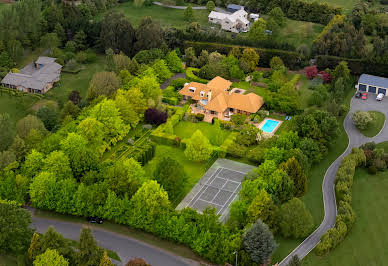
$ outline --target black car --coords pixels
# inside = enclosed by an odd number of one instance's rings
[[[361,98],[362,94],[359,90],[355,95],[355,98]]]
[[[103,223],[103,219],[98,217],[87,217],[87,221],[91,223],[103,224],[101,223]]]

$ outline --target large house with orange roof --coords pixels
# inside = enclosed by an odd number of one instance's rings
[[[232,115],[238,113],[249,115],[258,111],[264,103],[263,98],[254,93],[242,94],[243,90],[236,88],[230,89],[232,82],[229,81],[220,77],[216,77],[206,84],[195,82],[186,83],[184,87],[179,92],[183,97],[184,100],[192,100],[194,104],[192,107],[194,113],[203,113],[205,117],[204,121],[211,122],[212,118],[217,118],[223,120],[229,120]]]

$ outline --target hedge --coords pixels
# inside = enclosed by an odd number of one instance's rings
[[[359,75],[366,73],[374,75],[383,76],[388,76],[388,64],[381,64],[376,62],[372,60],[364,59],[352,59],[340,57],[324,55],[315,55],[316,64],[319,69],[324,69],[329,68],[333,69],[342,61],[346,61],[350,70],[351,70],[352,74]]]
[[[321,238],[321,242],[315,247],[316,254],[321,256],[326,254],[337,246],[343,241],[347,234],[351,229],[355,221],[355,215],[351,206],[353,178],[355,173],[355,169],[359,166],[366,164],[366,158],[363,150],[354,148],[351,154],[347,155],[342,161],[337,172],[335,184],[335,189],[337,204],[337,214],[335,226],[327,231]]]
[[[199,71],[199,69],[190,67],[189,66],[186,70],[186,76],[189,81],[203,83],[205,84],[208,83],[208,80],[204,79],[201,78],[196,75]]]
[[[146,141],[139,147],[137,147],[132,151],[131,156],[132,157],[144,166],[144,165],[154,157],[155,153],[156,144],[155,143],[150,141]]]
[[[277,56],[281,58],[284,63],[287,67],[292,69],[296,69],[300,67],[302,62],[302,59],[299,53],[292,51],[280,50],[276,49],[258,48],[254,48],[260,56],[259,65],[265,67],[270,67],[270,62],[273,57]],[[232,48],[238,48],[242,50],[246,48],[251,48],[247,46],[232,45],[228,44],[217,43],[203,42],[199,42],[185,41],[185,49],[189,47],[193,47],[197,55],[203,50],[207,50],[209,53],[216,51],[223,54],[228,54]],[[187,76],[188,80],[190,78]]]
[[[162,100],[162,102],[172,105],[178,105],[179,101],[178,98],[174,97],[163,97]]]
[[[314,39],[314,42],[320,39],[325,35],[332,29],[334,25],[344,22],[346,15],[335,15],[330,21],[323,29],[319,35]]]

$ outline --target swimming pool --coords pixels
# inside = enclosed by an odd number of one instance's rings
[[[275,120],[267,119],[266,120],[262,126],[261,129],[262,130],[267,133],[273,133],[276,128],[279,124],[280,122]]]

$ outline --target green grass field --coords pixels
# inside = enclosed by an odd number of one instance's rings
[[[18,259],[14,256],[13,256],[6,254],[0,254],[0,266],[16,266],[18,265],[17,260]],[[0,2],[0,6],[1,8],[1,4]]]
[[[13,96],[8,94],[4,92],[0,92],[0,113],[8,113],[13,121],[16,123],[17,121],[25,116],[30,113],[30,109],[34,103],[35,103],[40,100],[39,99],[39,98],[32,95],[27,94],[19,97],[20,96]]]
[[[140,23],[142,18],[146,16],[152,17],[153,21],[158,22],[164,27],[171,27],[184,28],[189,23],[184,20],[184,10],[174,9],[162,7],[154,5],[149,6],[145,6],[138,8],[134,7],[133,2],[132,1],[123,3],[113,9],[123,12],[129,19],[132,24],[136,29]],[[198,22],[202,25],[208,25],[208,10],[194,10],[194,21]]]
[[[319,164],[312,167],[308,175],[309,177],[308,191],[301,199],[312,214],[315,226],[314,228],[318,227],[323,219],[324,215],[322,189],[322,180],[328,168],[344,151],[348,144],[348,139],[343,126],[344,117],[339,119],[340,131],[339,135],[329,148],[329,152]],[[285,239],[281,237],[276,237],[276,241],[280,244],[273,257],[272,262],[279,262],[303,241],[303,239],[295,240]],[[344,102],[349,105],[354,92],[353,90],[349,90],[348,94]]]
[[[377,135],[380,132],[384,125],[385,121],[385,115],[380,112],[376,111],[369,111],[373,118],[372,122],[369,124],[367,128],[362,130],[360,128],[359,130],[364,136],[369,137],[373,137]]]
[[[282,40],[294,45],[297,47],[302,44],[306,44],[306,45],[310,46],[315,38],[322,30],[324,26],[319,24],[309,22],[292,20],[291,19],[287,19],[285,27],[281,29],[279,34],[281,39]]]
[[[384,142],[382,142],[378,144],[377,143],[377,148],[381,148],[385,150],[385,152],[388,152],[388,141]]]
[[[93,63],[85,65],[83,70],[76,74],[64,73],[61,74],[61,80],[48,92],[46,94],[47,97],[56,100],[60,105],[67,101],[68,96],[72,90],[76,90],[80,92],[80,93],[83,98],[86,96],[87,90],[89,86],[89,83],[95,73],[99,72],[104,71],[106,66],[105,57],[101,55],[97,57],[97,61]]]
[[[174,127],[174,133],[182,139],[186,138],[190,138],[194,132],[198,129],[203,133],[203,135],[207,137],[214,146],[213,141],[213,140],[216,136],[215,135],[216,133],[214,129],[215,128],[212,124],[205,122],[194,123],[192,122],[182,121]],[[224,130],[222,130],[222,136],[224,140],[230,133],[230,131]]]
[[[176,207],[180,202],[186,195],[194,186],[200,179],[204,174],[206,170],[206,164],[202,162],[194,162],[187,159],[184,154],[184,150],[175,147],[162,145],[158,145],[156,148],[155,156],[149,163],[145,165],[144,170],[145,168],[146,174],[150,177],[152,177],[156,164],[161,157],[169,156],[179,162],[183,167],[188,177],[186,181],[185,186],[182,190],[181,196],[177,198],[177,200],[171,203]]]
[[[388,199],[385,194],[388,189],[388,172],[378,172],[377,175],[369,175],[365,169],[358,169],[355,174],[353,187],[352,206],[356,214],[356,221],[351,231],[339,246],[324,257],[319,257],[312,253],[307,256],[303,261],[303,265],[309,266],[354,265],[387,265],[388,257],[388,252],[385,251],[388,244],[388,230],[386,230],[386,222],[388,218],[388,214],[385,210],[388,203]]]

